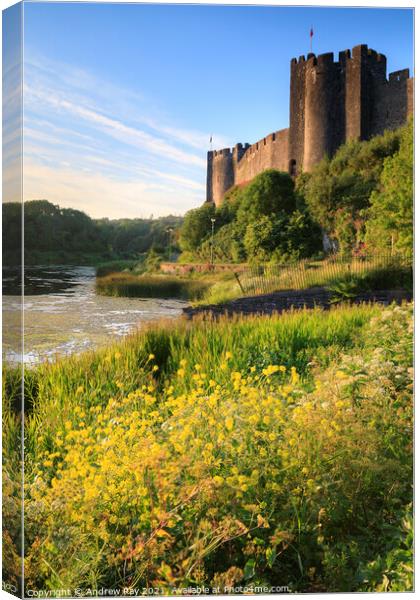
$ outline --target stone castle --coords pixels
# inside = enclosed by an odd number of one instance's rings
[[[244,184],[266,169],[272,168],[287,172],[293,176],[303,171],[307,172],[326,155],[332,156],[339,147],[348,140],[363,140],[401,126],[413,111],[413,80],[406,69],[387,74],[386,57],[365,45],[359,45],[350,50],[340,51],[337,63],[333,53],[303,56],[291,59],[290,92],[290,115],[289,128],[271,133],[252,145],[237,143],[235,147],[208,152],[207,163],[207,201],[220,205],[226,192],[234,185]]]

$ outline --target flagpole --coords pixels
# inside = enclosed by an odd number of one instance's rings
[[[313,27],[311,24],[310,37],[310,53],[312,53],[312,45],[313,31]]]

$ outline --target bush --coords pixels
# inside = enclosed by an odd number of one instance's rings
[[[382,250],[388,246],[393,232],[396,244],[407,250],[411,242],[412,213],[410,209],[412,201],[412,133],[409,125],[395,131],[387,131],[381,136],[377,136],[368,141],[352,141],[341,146],[333,157],[325,159],[315,166],[312,172],[298,176],[296,186],[299,197],[304,199],[315,222],[327,233],[331,240],[338,242],[339,250],[344,254],[352,250],[358,241],[364,240],[366,225],[368,232],[367,239],[371,248]],[[388,244],[378,242],[385,236]],[[402,235],[396,235],[400,227]]]

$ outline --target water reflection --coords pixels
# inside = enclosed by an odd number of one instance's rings
[[[128,334],[146,322],[163,318],[174,318],[179,316],[186,303],[178,300],[119,298],[96,296],[95,291],[95,269],[91,267],[31,267],[25,270],[24,329],[24,363],[35,363],[93,348]],[[16,273],[9,269],[4,278],[3,317],[3,357],[8,361],[17,362],[22,358],[19,349],[21,303],[16,284],[18,280]]]
[[[24,268],[24,288],[26,296],[71,292],[74,287],[84,283],[95,275],[95,270],[93,267],[41,266],[36,267],[30,266]],[[3,267],[3,295],[17,295],[21,293],[20,287],[22,278],[19,267]]]

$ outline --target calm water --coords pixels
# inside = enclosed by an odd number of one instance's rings
[[[182,309],[187,303],[179,300],[116,298],[95,295],[95,269],[91,267],[32,267],[25,270],[24,329],[25,333],[24,362],[35,363],[78,352],[99,346],[128,334],[146,322],[163,318],[176,318],[182,313]],[[10,270],[3,273],[3,359],[15,362],[20,360],[21,356],[19,350],[20,345],[21,301],[18,284],[19,279],[17,273]]]

